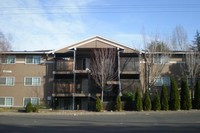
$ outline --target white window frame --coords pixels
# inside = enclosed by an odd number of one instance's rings
[[[42,80],[41,82],[41,77],[28,77],[24,77],[24,86],[41,86],[41,84]],[[30,85],[26,84],[26,80],[27,78],[31,78],[31,84]],[[38,78],[40,82],[38,83],[40,84],[34,84],[33,80],[35,79],[33,78],[37,79],[35,78]]]
[[[15,86],[15,77],[0,77],[1,78],[5,78],[6,80],[6,84],[0,84],[0,86],[11,86]],[[8,82],[10,81],[7,79],[12,78],[12,82],[13,81],[12,85],[10,85]]]
[[[41,64],[41,56],[37,56],[33,55],[34,56],[30,55],[28,56],[26,56],[25,59],[25,64]],[[29,63],[27,63],[27,58],[30,57],[32,58],[32,61]],[[35,62],[35,58],[36,59],[39,58],[40,59],[39,62]]]
[[[38,97],[23,97],[23,104],[24,108],[26,105],[25,104],[25,100],[26,98],[30,98],[31,102],[31,104],[36,105],[32,103],[34,102],[32,102],[34,98],[38,99],[38,105],[40,105],[40,98]]]
[[[169,63],[169,57],[166,55],[153,55],[153,63],[156,64],[164,64]],[[159,62],[156,62],[157,61]]]
[[[4,98],[5,100],[5,101],[4,105],[0,105],[0,107],[12,107],[14,104],[14,97],[1,97],[0,98]],[[7,103],[6,99],[10,99],[11,98],[12,100],[12,101],[11,105],[7,105],[6,103]]]
[[[170,86],[170,77],[166,76],[161,76],[163,77],[156,77],[154,82],[154,86],[160,86],[165,85],[166,86]],[[157,84],[157,81],[155,80],[160,80],[161,83]],[[167,79],[167,84],[166,81],[164,79]]]
[[[0,64],[15,64],[16,62],[16,56],[12,55],[14,56],[6,56],[1,58],[0,60]],[[14,58],[14,62],[10,62],[8,61],[10,57],[13,58]],[[2,62],[2,60],[5,60],[5,62]]]

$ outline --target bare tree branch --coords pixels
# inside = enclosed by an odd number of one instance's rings
[[[101,90],[102,94],[101,95],[101,99],[103,103],[103,92],[107,87],[107,89],[112,87],[112,84],[108,84],[108,82],[116,81],[117,80],[117,76],[118,72],[116,69],[116,55],[117,57],[116,49],[110,48],[101,48],[97,49],[94,49],[93,54],[91,60],[91,75],[95,82]]]
[[[178,51],[182,50],[186,50],[188,49],[187,34],[187,33],[183,27],[184,26],[179,25],[177,26],[176,26],[172,33],[172,39],[173,49],[176,50],[180,50]]]
[[[2,61],[3,61],[5,57],[6,56],[2,53],[11,49],[11,46],[9,38],[7,38],[0,30],[0,75],[2,75],[2,70],[4,69],[5,65],[2,65]]]
[[[144,44],[145,48],[144,52],[145,68],[145,75],[144,75],[146,79],[145,80],[145,88],[150,88],[154,85],[155,81],[156,78],[161,75],[162,72],[164,67],[168,62],[171,55],[170,48],[170,46],[168,42],[166,41],[160,40],[158,35],[156,34],[150,41],[145,39],[147,39],[144,34],[143,40],[144,38]]]

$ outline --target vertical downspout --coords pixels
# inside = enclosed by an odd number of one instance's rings
[[[52,100],[51,105],[53,108],[54,109],[56,109],[55,102],[55,95],[54,98],[52,94],[57,94],[55,92],[56,86],[57,85],[55,85],[57,81],[55,79],[55,74],[53,74],[53,91],[51,93]],[[56,65],[56,57],[54,52],[52,53],[53,55],[53,69],[55,72],[57,68]]]
[[[73,97],[72,102],[73,105],[71,106],[73,106],[72,109],[73,110],[75,110],[75,100],[76,86],[76,70],[75,72],[76,66],[76,49],[75,47],[73,51],[74,53],[74,57],[73,70],[73,87],[74,85],[72,96]]]
[[[120,48],[118,48],[118,80],[119,90],[119,94],[117,95],[121,96],[122,95],[121,90],[121,83],[120,78],[121,80],[120,74],[121,70],[120,72],[120,51],[121,53]]]

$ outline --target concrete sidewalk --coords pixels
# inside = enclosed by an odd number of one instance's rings
[[[133,111],[120,111],[122,112],[108,111],[99,112],[85,111],[79,110],[75,111],[69,110],[39,110],[41,111],[37,113],[31,112],[32,113],[20,112],[0,112],[0,115],[67,115],[71,116],[88,115],[126,115],[131,114],[135,115],[140,114],[140,115],[144,114],[142,115],[159,114],[172,114],[179,113],[183,114],[194,113],[199,113],[200,115],[200,110],[192,110],[186,111],[182,110],[176,111],[139,111],[141,112]]]

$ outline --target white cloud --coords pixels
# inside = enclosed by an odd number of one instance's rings
[[[1,17],[0,24],[1,30],[5,33],[10,33],[13,37],[13,50],[25,50],[48,49],[56,49],[67,44],[72,42],[80,38],[79,35],[86,33],[85,25],[81,18],[81,14],[71,13],[79,10],[79,6],[86,6],[90,1],[71,1],[60,0],[55,2],[54,0],[47,1],[46,0],[44,4],[39,1],[33,0],[24,0],[16,1],[12,0],[8,0],[0,3],[2,7],[11,7],[9,8],[5,8],[4,12],[2,12]],[[73,6],[73,8],[57,8],[55,10],[48,7],[54,7],[65,6],[70,7],[68,6]],[[58,13],[60,9],[63,13]],[[59,14],[50,14],[55,12]]]

